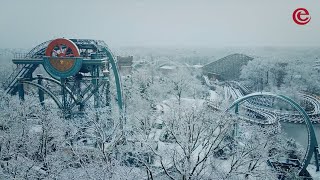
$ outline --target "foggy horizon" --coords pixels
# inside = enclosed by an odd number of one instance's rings
[[[320,179],[319,145],[320,133],[320,56],[319,51],[320,1],[286,0],[259,1],[255,0],[112,0],[34,0],[30,1],[16,0],[2,0],[0,9],[0,179],[54,179],[69,180],[74,179],[147,180],[186,179],[190,180],[201,179],[223,180],[234,179],[254,180],[291,179]]]
[[[49,1],[32,0],[32,5],[28,2],[13,0],[11,1],[3,1],[0,10],[0,48],[31,48],[49,39],[53,39],[62,37],[69,38],[99,39],[103,40],[111,47],[158,47],[181,48],[208,48],[231,47],[283,47],[318,46],[318,30],[320,26],[320,4],[316,2],[303,2],[286,0],[279,2],[274,0],[266,2],[259,2],[248,0],[239,2],[234,0],[228,1],[175,1],[100,1],[55,1],[54,7],[49,5]],[[304,7],[308,9],[312,18],[309,24],[302,26],[296,25],[292,20],[292,12],[298,7]]]

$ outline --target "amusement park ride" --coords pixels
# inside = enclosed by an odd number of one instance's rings
[[[17,65],[16,69],[4,83],[5,92],[13,95],[18,93],[20,98],[24,101],[26,86],[34,86],[38,91],[38,96],[41,104],[44,105],[45,101],[45,97],[51,97],[57,106],[62,110],[64,117],[70,117],[74,115],[85,111],[85,108],[90,105],[96,108],[103,107],[110,107],[111,96],[110,89],[110,70],[112,70],[116,89],[116,100],[118,104],[121,115],[123,115],[123,108],[121,82],[116,60],[104,41],[88,39],[72,39],[58,38],[60,39],[51,40],[44,42],[34,48],[23,57],[14,58],[12,62]],[[300,113],[301,121],[306,124],[308,132],[308,142],[307,151],[302,161],[299,165],[299,174],[302,176],[308,174],[307,167],[314,155],[317,171],[319,171],[318,153],[318,145],[312,123],[307,113],[296,103],[288,97],[267,93],[253,93],[238,97],[234,102],[226,111],[235,108],[235,114],[239,114],[240,104],[243,102],[256,97],[264,97],[280,99],[291,105],[296,111]],[[41,67],[41,64],[49,76],[47,77],[40,75],[33,76],[36,69]],[[253,106],[246,106],[247,109],[254,110]],[[263,111],[269,113],[265,107]],[[268,163],[272,166],[274,163]],[[255,110],[260,111],[261,108]]]
[[[58,38],[60,39],[51,40],[44,42],[34,48],[28,53],[25,56],[13,59],[12,62],[17,65],[16,69],[4,83],[4,87],[7,93],[14,95],[18,92],[21,99],[24,99],[25,91],[24,85],[35,86],[38,90],[39,100],[43,106],[45,94],[53,99],[59,108],[63,110],[65,117],[70,116],[77,112],[83,112],[86,106],[90,103],[96,108],[106,106],[110,106],[110,94],[109,90],[110,86],[110,68],[112,69],[116,86],[117,100],[120,111],[123,109],[121,85],[118,71],[116,61],[114,57],[104,41],[100,40],[84,39],[72,39]],[[51,77],[44,77],[41,75],[33,76],[33,72],[42,65],[46,71]],[[56,85],[48,89],[48,83]]]
[[[226,112],[229,111],[234,108],[235,112],[235,114],[239,114],[239,106],[245,102],[251,99],[257,98],[267,98],[278,99],[287,103],[291,106],[298,112],[301,114],[306,125],[307,130],[308,134],[308,140],[307,149],[305,154],[301,162],[297,159],[296,167],[298,167],[300,176],[310,176],[309,171],[308,173],[307,168],[311,161],[312,157],[314,157],[316,166],[318,172],[319,170],[319,156],[318,145],[316,135],[311,121],[308,115],[302,107],[290,98],[287,97],[282,95],[273,94],[273,93],[262,92],[258,92],[256,93],[252,93],[241,97],[234,101],[226,110]],[[267,161],[270,166],[275,166],[275,165],[284,167],[285,166],[292,166],[292,164],[288,164],[289,160],[286,161],[288,162],[284,162],[272,161],[271,159]],[[256,122],[256,124],[260,124],[260,122]],[[235,132],[236,130],[238,128],[235,128]],[[274,123],[276,122],[275,120]]]

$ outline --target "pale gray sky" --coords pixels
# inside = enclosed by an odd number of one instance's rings
[[[169,46],[206,47],[229,46],[260,46],[271,45],[278,46],[287,45],[318,46],[320,37],[320,1],[316,0],[214,0],[28,0],[0,0],[0,48],[13,47],[31,48],[44,41],[58,37],[75,38],[91,38],[105,40],[111,47],[128,46]],[[294,24],[291,16],[293,11],[301,6],[308,9],[312,18],[309,24],[302,26]]]

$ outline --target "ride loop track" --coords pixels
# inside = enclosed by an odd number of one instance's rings
[[[312,123],[319,123],[319,120],[313,120],[310,118],[313,118],[319,114],[319,101],[312,96],[304,94],[300,94],[301,97],[308,102],[313,105],[313,109],[307,112],[297,103],[289,97],[272,93],[266,92],[261,92],[249,93],[250,91],[239,83],[234,81],[232,82],[228,82],[226,86],[232,95],[236,99],[225,111],[229,111],[234,108],[235,110],[235,114],[239,115],[240,104],[244,111],[255,112],[253,113],[262,115],[258,118],[251,118],[251,122],[256,124],[265,125],[271,125],[281,121],[284,122],[299,123],[303,123],[306,125],[308,136],[308,143],[306,149],[307,149],[301,163],[299,163],[299,176],[310,176],[309,171],[308,173],[307,168],[311,161],[313,155],[314,155],[317,171],[319,171],[319,155],[318,144],[315,132]],[[276,110],[275,105],[275,99],[282,101],[290,105],[293,109],[293,111],[288,111]],[[263,116],[268,121],[259,121]],[[268,164],[272,166],[273,165],[269,159]],[[295,120],[285,120],[291,118]],[[239,117],[245,120],[247,118]],[[248,116],[248,113],[245,114]],[[277,162],[275,163],[282,164]]]
[[[318,99],[308,94],[300,93],[300,97],[314,107],[310,111],[305,111],[300,105],[288,97],[267,92],[259,92],[251,93],[249,89],[234,80],[223,84],[226,99],[230,99],[234,102],[224,111],[230,113],[232,108],[233,109],[238,118],[249,123],[256,124],[263,126],[273,126],[280,122],[299,123],[303,123],[306,125],[308,136],[308,143],[306,148],[306,152],[302,160],[297,165],[299,170],[298,174],[301,176],[306,176],[311,177],[307,169],[307,168],[310,163],[313,155],[315,159],[316,171],[319,171],[319,154],[317,138],[312,124],[320,123],[319,119],[320,113],[320,103]],[[291,110],[283,110],[276,105],[281,101],[291,106]],[[203,77],[208,87],[214,87],[210,82],[207,77]],[[275,162],[271,162],[271,158],[268,162],[269,166],[274,166],[274,164],[285,164],[287,163]],[[212,108],[222,111],[223,110],[216,105]],[[237,126],[235,126],[234,132],[237,133]],[[213,103],[208,102],[210,107]]]

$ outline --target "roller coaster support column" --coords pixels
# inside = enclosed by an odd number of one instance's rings
[[[64,88],[66,84],[66,80],[65,78],[61,78],[60,82],[61,81],[62,88],[61,86],[62,99],[63,111],[66,112],[67,108],[67,100],[65,88]]]
[[[109,67],[106,68],[108,69],[103,70],[103,74],[105,83],[105,89],[106,87],[105,92],[106,103],[105,105],[110,108],[110,100],[111,102],[110,93],[110,82],[109,77],[110,79],[110,74]]]
[[[236,137],[238,133],[238,125],[237,121],[234,125],[233,136]],[[235,114],[238,115],[239,113],[239,104],[236,104],[235,109]]]
[[[92,82],[94,84],[94,88],[96,89],[94,93],[94,107],[96,108],[100,107],[99,92],[99,66],[94,66],[92,72],[93,79]]]
[[[319,171],[319,151],[318,147],[315,147],[314,154],[315,157],[316,171]]]
[[[38,88],[38,92],[40,104],[43,106],[44,106],[44,93],[41,88]],[[37,75],[38,79],[38,83],[41,87],[43,85],[42,80],[42,75],[40,74]]]
[[[109,78],[105,81],[107,81],[106,84],[107,82],[106,89],[106,106],[110,107],[110,102],[111,101],[110,94],[110,89],[109,91],[110,87],[110,83]]]
[[[81,112],[85,111],[84,110],[84,104],[82,103],[83,97],[81,91],[81,84],[80,80],[81,82],[81,78],[80,76],[76,76],[75,83],[76,89],[75,91],[77,100],[81,103],[79,103],[79,109],[77,109]]]
[[[18,79],[18,86],[19,96],[20,100],[24,101],[25,97],[24,99],[24,87],[23,83],[21,83],[22,78],[18,78],[17,81]]]

